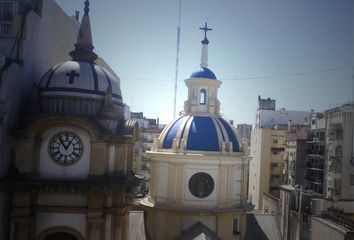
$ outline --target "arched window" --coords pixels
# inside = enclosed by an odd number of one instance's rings
[[[207,98],[206,94],[206,90],[205,89],[201,89],[200,94],[200,103],[201,105],[205,105],[206,103],[206,96]]]
[[[40,233],[37,239],[40,240],[83,240],[85,239],[81,233],[75,229],[68,227],[60,226],[58,227],[54,227],[47,229]]]

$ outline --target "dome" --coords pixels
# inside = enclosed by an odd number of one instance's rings
[[[107,90],[110,86],[112,90],[112,102],[121,103],[122,99],[119,79],[117,79],[107,70],[101,66],[91,62],[77,61],[72,60],[57,65],[48,70],[41,79],[39,85],[39,91],[41,96],[51,97],[66,96],[96,99],[104,99]]]
[[[215,74],[208,68],[204,67],[201,68],[201,69],[191,74],[190,78],[200,78],[215,79],[215,80],[217,79]]]
[[[174,141],[177,141],[179,146],[183,138],[185,142],[185,150],[206,151],[221,151],[222,149],[223,141],[228,146],[231,141],[232,143],[232,152],[240,152],[239,144],[236,135],[231,126],[226,120],[219,116],[199,116],[185,115],[174,121],[164,129],[159,138],[163,149],[172,149]]]

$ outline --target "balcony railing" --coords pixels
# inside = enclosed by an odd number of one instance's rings
[[[319,155],[323,156],[325,154],[324,150],[315,150],[309,149],[305,152],[309,155]]]
[[[323,182],[323,178],[321,178],[310,176],[306,176],[306,180],[313,182],[320,183],[322,184]]]
[[[0,38],[12,38],[13,25],[11,21],[0,21]]]
[[[153,198],[149,197],[145,200],[148,204],[158,208],[172,209],[185,210],[228,210],[232,209],[252,207],[253,205],[244,198],[241,202],[241,198],[237,199],[215,200],[200,200],[171,198],[159,197]]]
[[[306,165],[307,168],[309,168],[323,170],[324,168],[323,162],[322,164],[320,163],[316,164],[316,163],[307,162]]]

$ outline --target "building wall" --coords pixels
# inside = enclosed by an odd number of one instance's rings
[[[295,124],[298,124],[303,125],[306,123],[310,120],[311,112],[303,111],[291,111],[283,109],[281,110],[257,110],[257,116],[256,127],[261,128],[273,128],[274,126],[281,125],[287,125],[290,120]]]
[[[276,105],[276,101],[277,100],[268,98],[266,99],[262,99],[261,96],[258,96],[258,110],[275,110]]]
[[[5,73],[1,76],[0,91],[0,114],[3,120],[0,126],[0,178],[6,176],[9,166],[9,162],[12,155],[9,145],[11,139],[8,132],[17,125],[21,117],[24,103],[30,92],[33,83],[39,81],[44,72],[57,63],[69,59],[68,52],[73,49],[73,43],[75,42],[79,25],[75,18],[67,16],[54,0],[47,0],[43,1],[39,1],[42,5],[40,15],[34,11],[30,11],[26,18],[24,31],[24,37],[20,42],[13,38],[0,38],[1,57],[14,57],[15,51],[10,55],[9,53],[12,46],[16,46],[16,42],[20,44],[20,57],[23,61],[22,65],[12,64]],[[0,239],[6,239],[9,220],[8,215],[7,206],[9,199],[6,194],[0,192]],[[13,29],[18,30],[20,21],[16,21]],[[15,31],[12,36],[16,35]]]
[[[305,185],[305,179],[306,173],[304,170],[306,167],[306,151],[307,147],[306,140],[297,140],[296,146],[297,144],[296,153],[296,166],[295,170],[296,174],[295,184]]]
[[[20,58],[25,62],[22,65],[12,64],[8,70],[4,73],[0,87],[1,102],[4,106],[5,110],[2,114],[4,118],[4,123],[0,127],[1,136],[0,141],[1,145],[0,152],[1,161],[4,162],[1,166],[7,166],[5,149],[9,149],[4,145],[6,142],[8,129],[15,127],[19,120],[20,114],[23,110],[24,100],[27,99],[33,83],[38,82],[44,73],[55,64],[69,59],[68,52],[73,49],[77,34],[79,25],[75,18],[67,16],[54,0],[43,1],[42,15],[40,16],[31,10],[26,19],[25,38],[20,42],[21,46]],[[1,45],[4,44],[14,43],[16,39],[0,39]],[[2,177],[6,172],[6,167],[2,167],[0,171]],[[6,52],[2,52],[1,55],[13,57]]]
[[[252,125],[250,124],[237,124],[237,131],[240,136],[241,140],[242,138],[242,143],[245,150],[250,146],[250,142],[252,129]]]
[[[284,158],[284,173],[283,184],[289,184],[294,186],[298,184],[305,186],[307,181],[305,179],[306,171],[303,170],[306,169],[306,155],[308,135],[309,125],[293,125],[289,121],[288,129],[286,133],[286,148]]]
[[[326,111],[326,115],[327,143],[326,147],[328,152],[327,159],[328,162],[327,167],[327,186],[326,197],[340,199],[354,199],[354,180],[351,183],[351,178],[354,179],[354,152],[353,153],[354,145],[354,105],[344,105],[344,106]]]
[[[326,168],[325,170],[326,162],[325,150],[326,146],[326,120],[322,113],[311,113],[311,121],[310,128],[308,136],[306,154],[307,152],[306,161],[306,173],[305,178],[306,180],[305,189],[319,193],[324,195],[325,191],[326,181],[325,182],[326,172]]]
[[[285,130],[263,129],[257,129],[257,128],[252,131],[251,144],[251,154],[249,182],[249,193],[252,199],[252,203],[255,204],[255,209],[262,209],[262,199],[263,193],[271,193],[279,196],[277,188],[282,182],[283,160],[285,137]]]
[[[341,240],[346,240],[345,231],[342,227],[337,225],[337,226],[329,221],[324,220],[324,219],[314,217],[312,218],[311,219],[311,240],[334,240],[332,239]]]
[[[279,209],[279,198],[277,198],[272,195],[265,193],[263,193],[262,202],[263,207],[262,210],[263,213],[277,214],[277,213]]]
[[[151,170],[150,161],[150,157],[145,153],[151,150],[155,138],[157,139],[165,126],[165,125],[159,123],[159,119],[153,119],[145,118],[142,112],[136,112],[131,114],[132,118],[139,123],[140,131],[140,136],[139,141],[135,143],[134,150],[134,156],[133,169],[135,173],[141,175],[143,179],[140,186],[138,191],[146,193],[149,191],[150,175]]]
[[[167,240],[178,239],[182,231],[186,230],[194,225],[195,223],[200,222],[216,233],[222,239],[237,240],[242,239],[246,229],[246,213],[216,213],[212,214],[208,213],[198,213],[184,212],[184,214],[170,210],[167,211],[162,209],[158,210],[148,211],[147,218],[147,225],[149,237],[156,240]],[[234,219],[238,219],[239,227],[239,234],[233,234],[233,223]]]
[[[246,212],[248,207],[253,208],[247,202],[247,175],[249,158],[241,155],[243,154],[225,155],[201,151],[183,154],[176,154],[168,152],[157,152],[151,151],[147,153],[151,158],[151,172],[150,191],[151,201],[154,201],[154,208],[146,205],[147,217],[147,227],[149,234],[152,239],[175,239],[179,237],[183,231],[188,229],[198,222],[203,224],[223,239],[239,239],[244,232],[246,218],[242,217]],[[203,197],[198,197],[193,194],[190,186],[191,178],[198,173],[207,174],[212,180],[213,186],[209,193]],[[234,219],[238,219],[240,234],[233,234],[233,223]],[[170,221],[172,218],[173,224]]]

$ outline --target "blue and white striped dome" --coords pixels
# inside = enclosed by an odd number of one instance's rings
[[[236,135],[231,126],[226,120],[221,117],[215,116],[202,116],[184,115],[174,121],[165,128],[159,137],[162,149],[173,149],[173,141],[177,141],[179,146],[184,138],[185,148],[186,150],[205,151],[221,151],[224,142],[228,147],[232,142],[232,152],[240,152],[240,147]]]
[[[51,68],[41,79],[39,85],[39,91],[41,96],[66,96],[96,99],[104,99],[107,90],[110,86],[112,90],[112,102],[122,103],[122,96],[120,86],[120,80],[115,78],[110,72],[101,66],[92,62],[71,60],[57,65]]]

